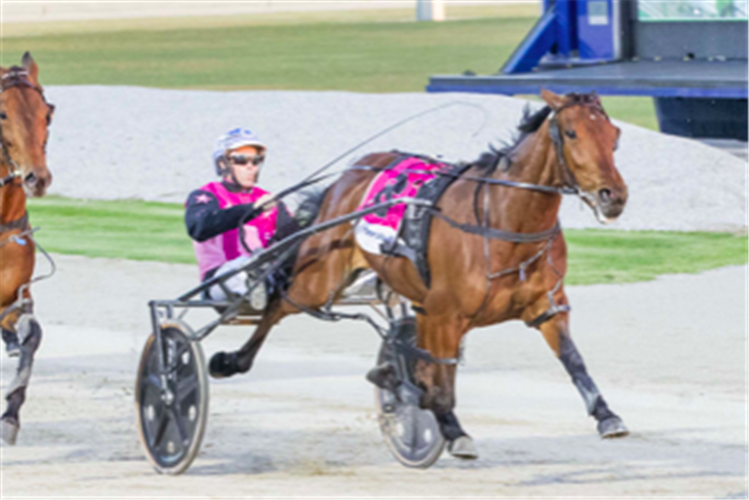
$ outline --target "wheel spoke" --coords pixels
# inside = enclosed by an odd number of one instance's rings
[[[198,387],[198,377],[195,373],[191,375],[178,381],[176,388],[176,396],[177,402],[181,404],[184,400],[186,398],[192,394]]]
[[[410,429],[411,434],[410,439],[410,451],[413,453],[416,448],[418,444],[418,431],[419,427],[417,411],[415,407],[409,407]]]
[[[150,448],[155,448],[159,446],[165,434],[167,427],[169,419],[167,415],[162,415],[158,425],[156,433],[153,436],[153,438],[150,444]]]
[[[151,372],[144,380],[145,383],[150,387],[152,387],[160,391],[162,390],[162,386],[160,378],[156,375],[152,373]]]
[[[171,417],[174,421],[177,427],[180,437],[182,443],[186,446],[189,441],[189,437],[183,421],[175,405],[170,408]]]

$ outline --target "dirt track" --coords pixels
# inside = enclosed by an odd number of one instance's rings
[[[211,409],[202,452],[186,475],[174,478],[156,475],[140,451],[134,425],[133,384],[138,356],[148,330],[146,300],[172,297],[194,284],[197,272],[189,266],[57,256],[60,274],[36,287],[37,311],[46,332],[22,417],[23,427],[16,448],[2,447],[2,496],[110,496],[391,495],[452,496],[676,496],[747,497],[746,412],[746,267],[732,267],[693,276],[666,276],[654,282],[622,286],[572,287],[569,292],[573,306],[573,334],[592,374],[615,411],[621,415],[633,433],[626,439],[601,442],[578,394],[538,334],[517,323],[471,332],[458,383],[458,414],[478,445],[481,459],[462,463],[446,455],[429,471],[408,470],[395,462],[380,439],[373,409],[372,390],[362,377],[373,361],[378,339],[366,327],[354,323],[330,324],[303,317],[289,319],[275,331],[250,375],[211,384]],[[215,349],[237,347],[249,332],[238,327],[219,330],[203,344],[208,357]],[[6,388],[16,364],[3,359],[1,387]]]

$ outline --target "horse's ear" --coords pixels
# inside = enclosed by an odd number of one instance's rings
[[[22,64],[23,68],[27,70],[30,76],[34,83],[38,83],[37,76],[38,78],[38,67],[31,54],[27,50],[22,58]]]
[[[555,111],[559,109],[563,106],[565,102],[565,98],[551,91],[542,88],[541,93],[541,97],[551,109]]]

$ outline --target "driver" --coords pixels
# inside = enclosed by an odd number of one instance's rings
[[[191,193],[186,202],[185,221],[188,233],[192,239],[202,281],[245,264],[250,255],[241,243],[238,227],[241,218],[255,207],[259,208],[273,197],[270,193],[256,185],[260,168],[264,161],[267,148],[257,135],[247,129],[235,128],[218,139],[213,155],[216,173],[222,180],[209,183]],[[274,201],[262,207],[262,211],[246,223],[244,230],[245,243],[252,252],[267,246],[276,232],[279,219],[288,220],[288,216],[285,207],[280,210]],[[244,273],[239,273],[225,282],[234,293],[243,294],[247,290]],[[225,294],[217,285],[209,290],[209,297],[215,300],[225,300]]]

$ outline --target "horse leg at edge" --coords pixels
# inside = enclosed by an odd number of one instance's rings
[[[275,298],[268,307],[261,321],[258,325],[250,339],[237,351],[228,353],[221,351],[213,355],[209,363],[209,373],[214,378],[226,378],[234,375],[238,373],[245,373],[250,370],[256,356],[263,344],[273,326],[280,320],[283,315],[281,308],[281,302],[280,298]]]
[[[10,445],[14,445],[20,428],[20,422],[19,411],[25,400],[25,394],[31,375],[35,352],[39,347],[42,337],[42,330],[35,318],[29,314],[23,314],[17,324],[17,332],[20,344],[20,356],[16,375],[10,385],[6,394],[7,408],[0,419],[1,423],[0,436],[2,440]]]
[[[421,407],[432,410],[438,422],[443,436],[448,442],[448,452],[456,458],[467,459],[478,459],[478,452],[472,439],[462,428],[454,412],[455,402],[455,378],[457,370],[457,365],[445,365],[418,361],[416,372],[416,379],[425,392],[422,396]],[[446,331],[450,327],[450,323],[439,319],[429,320],[427,316],[417,315],[418,335],[425,340],[419,343],[421,347],[426,347],[436,358],[450,358],[459,355],[460,333],[452,330]],[[431,344],[431,339],[450,339],[449,345],[436,346]]]
[[[546,341],[554,351],[571,377],[573,383],[580,393],[586,405],[587,412],[596,419],[599,435],[604,438],[624,437],[630,433],[619,416],[614,413],[608,406],[596,385],[588,373],[584,362],[569,333],[567,323],[567,313],[556,316],[539,327]]]

